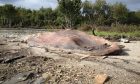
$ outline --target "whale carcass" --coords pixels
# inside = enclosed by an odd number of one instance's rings
[[[50,47],[59,48],[57,49],[71,50],[73,51],[78,50],[90,52],[93,54],[91,55],[96,55],[100,56],[112,54],[116,54],[116,52],[119,52],[121,50],[119,46],[116,43],[112,42],[109,41],[101,37],[96,36],[92,35],[89,35],[81,31],[76,30],[72,30],[68,29],[66,30],[62,30],[55,32],[48,32],[40,33],[32,35],[27,39],[27,43],[31,46],[37,46]]]

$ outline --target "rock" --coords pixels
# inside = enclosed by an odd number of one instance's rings
[[[43,73],[42,75],[42,79],[43,78],[48,80],[51,79],[52,74],[50,73]]]
[[[105,74],[98,74],[97,76],[96,74],[95,80],[95,84],[104,84],[109,77]]]
[[[16,75],[9,80],[6,81],[2,84],[17,84],[19,82],[26,81],[24,80],[32,79],[34,77],[34,73],[30,72],[24,72],[26,73],[21,73]]]
[[[18,55],[20,56],[16,56],[12,57],[14,56],[9,56],[2,59],[0,59],[1,62],[6,63],[11,63],[18,59],[24,58],[26,56]]]
[[[7,42],[1,41],[0,40],[0,45],[7,45]]]
[[[16,56],[18,57],[9,58],[5,59],[4,62],[5,63],[10,63],[14,61],[15,60],[20,59],[26,57],[24,56]]]
[[[72,54],[72,52],[67,52],[67,54]]]
[[[28,45],[24,43],[21,43],[19,44],[20,48],[28,48],[29,46]]]
[[[32,47],[30,50],[31,55],[37,56],[41,56],[45,54],[44,53],[46,52],[46,49],[44,48]]]
[[[46,81],[51,79],[52,74],[47,72],[48,73],[43,73],[42,76],[43,77],[41,77],[36,80],[35,80],[33,84],[46,84]]]
[[[22,36],[19,40],[23,43],[27,43],[27,39],[30,39],[28,38],[32,36],[30,35],[25,35],[27,36]]]
[[[102,59],[104,59],[108,58],[108,56],[102,56]]]
[[[20,50],[22,48],[19,46],[12,46],[10,45],[6,47],[10,50]]]
[[[37,80],[35,80],[33,84],[45,84],[46,80],[43,78],[42,77],[38,78]]]
[[[7,40],[4,38],[0,37],[0,45],[6,45],[7,44]]]
[[[0,81],[0,84],[4,83],[2,82],[4,81]]]
[[[129,40],[125,38],[121,38],[120,41],[121,42],[126,43],[130,43],[130,41]]]
[[[122,49],[126,47],[123,45],[117,45]]]

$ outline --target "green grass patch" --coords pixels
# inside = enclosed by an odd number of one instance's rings
[[[128,36],[135,37],[140,37],[140,31],[130,32],[124,33],[126,32],[120,33],[121,32],[116,32],[102,31],[95,31],[95,34],[98,36],[123,36],[121,35],[126,36],[130,37]],[[87,31],[88,34],[92,34],[92,31]]]

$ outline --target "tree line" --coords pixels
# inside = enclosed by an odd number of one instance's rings
[[[125,4],[119,3],[118,2],[114,4],[109,4],[104,0],[96,0],[96,2],[94,3],[89,2],[91,1],[86,0],[83,2],[80,0],[56,0],[58,1],[58,5],[57,8],[54,9],[50,8],[43,8],[43,7],[38,10],[34,10],[22,8],[20,7],[16,7],[10,4],[6,4],[2,6],[0,6],[0,27],[9,27],[7,28],[16,27],[31,27],[36,28],[50,26],[58,26],[62,28],[68,27],[70,28],[74,28],[80,25],[84,24],[93,25],[91,24],[99,25],[103,25],[110,26],[113,24],[128,24],[139,25],[140,23],[140,11],[129,11]]]

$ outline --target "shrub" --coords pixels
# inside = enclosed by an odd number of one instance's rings
[[[84,31],[88,31],[92,29],[92,26],[87,24],[85,24],[81,25],[78,29]]]

